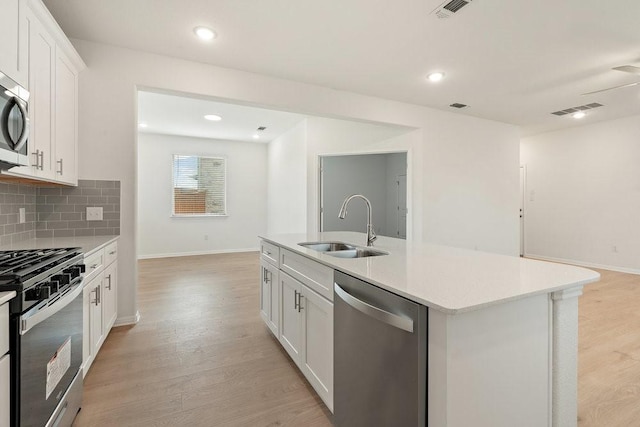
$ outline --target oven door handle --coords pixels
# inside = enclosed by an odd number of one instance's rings
[[[47,319],[61,310],[74,300],[77,296],[81,294],[83,289],[83,284],[81,280],[78,284],[50,306],[42,309],[38,309],[32,314],[26,313],[20,317],[20,335],[23,335],[40,323]]]
[[[13,151],[18,152],[27,141],[29,134],[29,117],[25,105],[16,97],[12,97],[7,103],[0,116],[0,125],[3,136],[7,144]],[[14,142],[9,132],[9,127],[10,113],[14,106],[17,107],[22,117],[23,125],[20,136],[19,136],[17,141]]]

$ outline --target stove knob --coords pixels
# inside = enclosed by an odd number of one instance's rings
[[[56,281],[59,283],[59,286],[63,286],[69,284],[71,280],[71,275],[67,273],[62,274],[55,275],[50,279]]]
[[[26,290],[25,293],[25,301],[35,301],[40,300],[40,292],[38,288],[36,287]]]
[[[50,288],[50,291],[52,294],[58,292],[59,290],[59,282],[54,280],[53,280],[46,285]]]
[[[49,285],[50,284],[42,284],[37,287],[38,292],[39,290],[39,295],[40,299],[47,299],[50,297],[51,293],[51,289]]]

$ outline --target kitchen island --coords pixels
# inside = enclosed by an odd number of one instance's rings
[[[597,281],[600,274],[583,268],[500,255],[380,237],[373,247],[389,254],[362,258],[341,258],[303,246],[298,243],[332,241],[364,246],[367,238],[363,233],[330,232],[263,236],[262,257],[268,259],[275,252],[284,277],[291,275],[303,283],[314,274],[313,263],[320,272],[318,294],[332,301],[332,288],[321,284],[329,271],[337,270],[420,304],[428,307],[427,416],[429,426],[571,426],[577,424],[577,349],[578,299],[585,284]],[[273,319],[270,326],[276,336],[282,335],[283,322]],[[318,392],[332,410],[332,393]],[[280,303],[275,309],[282,313],[283,296],[280,292]],[[325,381],[324,388],[330,388],[332,381]],[[285,254],[293,267],[286,265]],[[322,377],[314,373],[306,378]],[[303,267],[296,270],[296,263]]]

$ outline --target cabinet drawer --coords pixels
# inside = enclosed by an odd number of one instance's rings
[[[104,264],[104,249],[99,249],[99,250],[85,257],[85,263],[86,269],[84,279],[85,283],[87,283],[100,273],[102,271]]]
[[[265,241],[261,241],[261,257],[271,263],[277,266],[279,262],[279,258],[280,248],[277,246]]]
[[[9,351],[9,304],[5,302],[0,308],[0,358]]]
[[[104,265],[107,266],[117,259],[117,241],[115,241],[111,243],[104,249]]]
[[[333,269],[300,255],[294,253],[285,249],[281,249],[280,255],[280,268],[327,299],[333,302]]]

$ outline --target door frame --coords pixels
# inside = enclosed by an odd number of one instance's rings
[[[322,194],[323,184],[323,158],[328,157],[336,157],[381,154],[406,154],[407,197],[407,208],[406,241],[411,241],[413,237],[412,194],[412,148],[399,148],[397,149],[338,152],[322,153],[317,155],[317,160],[318,168],[317,172],[318,184],[317,188],[318,192],[317,197],[318,208],[316,213],[318,214],[318,231],[322,232],[324,219],[323,216],[323,198]]]

